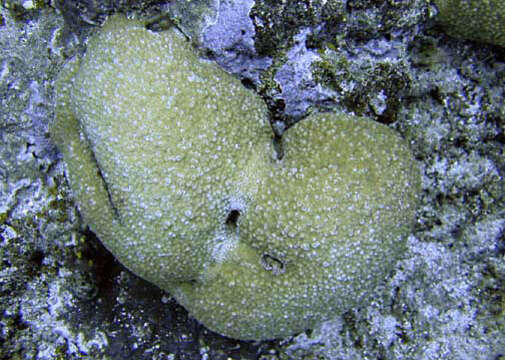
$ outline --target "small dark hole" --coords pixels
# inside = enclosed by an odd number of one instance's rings
[[[226,221],[226,225],[236,227],[238,222],[238,219],[240,215],[240,211],[238,210],[231,210],[228,215]]]
[[[45,256],[43,252],[39,250],[35,250],[31,255],[30,260],[34,263],[37,268],[40,268],[42,265]]]
[[[265,270],[270,271],[275,275],[279,275],[285,272],[285,263],[281,260],[271,255],[264,253],[261,258],[260,262]]]
[[[251,89],[256,89],[256,87],[254,83],[251,79],[247,78],[243,78],[242,80],[241,78],[241,82],[246,88]]]

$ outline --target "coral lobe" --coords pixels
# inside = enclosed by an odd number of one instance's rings
[[[420,184],[418,170],[407,145],[391,129],[367,119],[330,113],[313,115],[288,130],[283,137],[285,156],[279,161],[275,157],[266,107],[260,98],[214,64],[198,58],[182,36],[172,30],[161,33],[148,32],[140,23],[114,16],[90,42],[85,57],[68,63],[57,82],[57,116],[51,134],[63,153],[75,198],[84,219],[112,253],[133,272],[167,290],[201,322],[221,334],[240,339],[269,339],[293,334],[367,300],[378,282],[387,274],[402,251],[414,213]]]

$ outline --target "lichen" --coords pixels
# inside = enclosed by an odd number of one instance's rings
[[[377,283],[385,277],[403,250],[415,209],[420,183],[418,170],[407,145],[393,130],[367,119],[331,113],[313,115],[288,130],[283,137],[283,158],[278,160],[272,144],[273,133],[269,125],[266,106],[260,98],[214,64],[198,58],[182,35],[173,30],[157,34],[146,30],[141,23],[116,16],[107,21],[102,31],[90,39],[86,56],[68,63],[57,81],[57,116],[51,132],[66,161],[69,181],[83,218],[111,252],[132,271],[168,291],[200,321],[211,329],[228,336],[243,339],[269,339],[293,334],[368,300]]]

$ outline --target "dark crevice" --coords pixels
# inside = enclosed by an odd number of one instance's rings
[[[112,309],[114,308],[118,294],[118,288],[116,280],[122,271],[126,270],[115,258],[102,243],[91,229],[86,228],[83,234],[86,240],[81,251],[83,262],[92,268],[88,271],[92,274],[93,281],[96,283],[97,296],[100,300],[101,306],[105,309],[105,313],[112,317]]]
[[[119,222],[122,223],[121,220],[120,214],[118,210],[113,201],[113,199],[107,183],[104,177],[98,164],[95,158],[95,162],[97,166],[97,173],[98,175],[102,180],[105,190],[107,193],[108,200],[111,208],[112,208],[114,215]],[[94,154],[93,157],[94,159]]]
[[[108,184],[103,175],[99,164],[97,160],[93,151],[91,151],[91,153],[92,159],[97,169],[97,174],[100,178],[102,181],[104,188],[107,193],[108,200],[111,208],[112,208],[115,217],[119,222],[121,225],[122,223],[120,214],[114,203],[111,193],[109,189]],[[92,149],[89,141],[86,135],[86,140],[90,149]]]
[[[42,266],[45,255],[41,250],[36,250],[31,254],[30,259],[30,261],[38,268],[40,268]]]
[[[227,217],[225,223],[229,228],[236,228],[238,224],[238,220],[240,215],[240,211],[235,209],[234,209],[229,212]]]
[[[256,87],[254,83],[251,79],[247,78],[240,79],[243,86],[249,89],[256,90]]]
[[[277,160],[281,160],[284,156],[284,151],[282,139],[282,136],[280,135],[275,134],[273,138],[273,145]]]

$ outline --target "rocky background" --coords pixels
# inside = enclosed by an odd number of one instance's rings
[[[109,0],[2,1],[0,15],[0,359],[462,359],[505,359],[505,153],[505,47],[446,36],[456,34],[438,21],[438,8],[427,0],[316,0],[294,1],[250,0],[154,1]],[[313,111],[328,110],[363,115],[393,127],[409,140],[424,177],[422,199],[406,254],[375,294],[373,303],[338,315],[317,328],[290,338],[267,342],[243,342],[224,338],[203,328],[164,292],[130,273],[113,258],[81,221],[72,201],[59,152],[49,140],[47,129],[53,117],[53,81],[65,60],[86,50],[86,40],[109,15],[118,12],[149,20],[153,32],[176,25],[206,58],[216,62],[262,96],[269,106],[273,129],[279,133]]]

